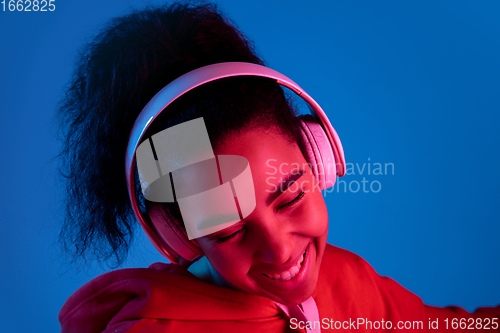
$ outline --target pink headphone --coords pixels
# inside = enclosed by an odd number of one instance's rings
[[[337,176],[342,177],[346,171],[346,166],[343,149],[339,138],[326,115],[317,102],[313,99],[295,83],[285,76],[271,69],[257,64],[237,62],[225,62],[206,66],[196,69],[181,76],[174,80],[157,93],[148,103],[141,112],[135,122],[130,135],[126,152],[125,167],[127,186],[133,210],[142,227],[157,250],[172,262],[177,263],[181,257],[188,261],[192,261],[202,256],[202,250],[194,240],[189,240],[185,231],[174,223],[164,218],[165,211],[158,205],[148,213],[150,222],[140,209],[135,196],[135,182],[134,178],[136,164],[135,153],[147,130],[157,116],[161,114],[171,103],[182,95],[195,88],[204,84],[228,77],[247,76],[262,77],[275,80],[279,84],[293,91],[311,106],[313,115],[300,116],[301,124],[301,131],[306,147],[305,157],[318,181],[321,189],[333,186]]]

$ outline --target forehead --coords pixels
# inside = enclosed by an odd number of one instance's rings
[[[296,142],[291,141],[285,136],[274,131],[267,131],[256,129],[230,135],[221,146],[216,149],[215,154],[237,155],[245,157],[249,162],[256,191],[265,189],[272,186],[273,182],[277,183],[280,177],[293,172],[300,168],[302,171],[307,163],[300,150]],[[270,175],[274,176],[275,180],[270,180]]]
[[[297,144],[281,134],[271,131],[253,129],[228,136],[224,142],[215,149],[214,153],[218,158],[218,162],[212,159],[183,168],[179,171],[172,173],[176,194],[188,234],[191,239],[202,237],[228,228],[253,213],[258,214],[265,212],[270,205],[287,186],[279,185],[284,181],[290,182],[289,176],[295,177],[293,181],[301,177],[298,171],[308,169],[307,164]],[[243,157],[244,164],[242,168],[233,163],[226,164],[224,159]],[[240,178],[243,168],[246,174]],[[224,181],[224,175],[232,182]]]

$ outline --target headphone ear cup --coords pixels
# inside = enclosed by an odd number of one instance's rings
[[[162,253],[167,253],[175,257],[180,256],[188,261],[195,261],[204,255],[199,245],[195,241],[189,240],[186,231],[181,227],[175,223],[170,215],[161,204],[153,204],[147,208],[147,212],[153,227],[152,230],[157,234],[153,235],[148,235],[154,246]],[[171,260],[175,258],[168,257],[171,261],[178,262],[178,260]]]
[[[336,180],[336,167],[334,151],[326,133],[323,128],[315,118],[311,115],[299,115],[301,134],[304,144],[306,159],[310,165],[311,169],[319,184],[320,189],[323,190],[333,186]]]

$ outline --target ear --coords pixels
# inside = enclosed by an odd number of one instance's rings
[[[183,259],[190,262],[195,261],[203,256],[203,252],[195,240],[189,240],[186,232],[182,226],[182,221],[177,221],[162,204],[147,202],[146,208],[152,227],[149,231],[145,230],[150,240],[157,249],[172,262],[178,263]]]

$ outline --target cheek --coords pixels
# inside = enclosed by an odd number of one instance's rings
[[[300,220],[304,227],[304,234],[308,236],[315,237],[320,237],[326,235],[328,231],[328,214],[326,206],[321,192],[317,192],[315,193],[310,193],[310,197],[311,196],[301,212]]]
[[[326,204],[324,200],[322,195],[320,193],[320,199],[318,202],[316,210],[317,214],[317,218],[319,226],[317,227],[322,228],[324,234],[328,232],[329,222],[329,218],[327,209]]]
[[[218,246],[214,244],[200,244],[207,258],[215,270],[225,278],[231,280],[232,276],[237,278],[245,275],[249,268],[249,260],[244,253],[242,253],[240,248],[236,248],[228,244],[225,246]]]

